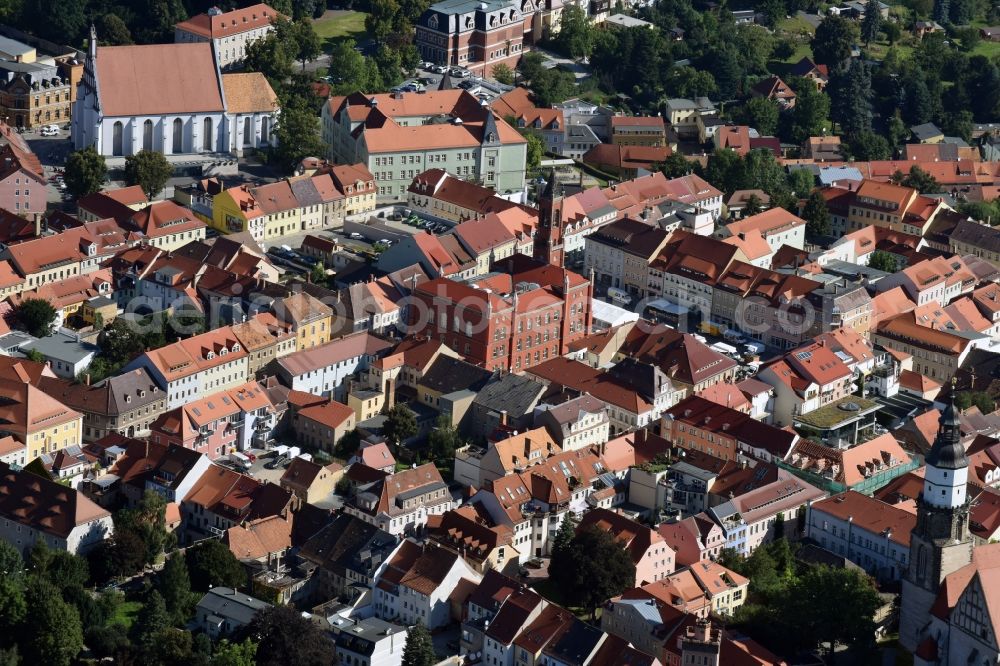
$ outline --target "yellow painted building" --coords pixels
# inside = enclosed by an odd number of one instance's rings
[[[291,326],[296,336],[298,350],[304,350],[324,344],[330,341],[332,328],[333,310],[315,298],[303,292],[298,292],[275,303],[276,316],[282,321]]]

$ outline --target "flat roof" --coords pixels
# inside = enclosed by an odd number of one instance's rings
[[[45,357],[73,363],[81,361],[90,355],[96,354],[99,350],[97,346],[79,339],[73,335],[58,331],[51,335],[28,343],[22,348],[36,350]]]

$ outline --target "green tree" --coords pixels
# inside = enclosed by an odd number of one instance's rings
[[[763,209],[760,197],[756,194],[751,194],[747,200],[743,210],[743,215],[746,217],[752,216],[761,213]]]
[[[830,217],[828,207],[825,198],[818,190],[810,194],[803,209],[803,217],[806,221],[807,225],[807,232],[813,236],[822,236],[830,234]]]
[[[431,432],[428,437],[428,446],[433,460],[442,462],[450,460],[454,458],[456,449],[461,445],[461,440],[458,432],[447,417],[442,415],[438,419],[436,426]]]
[[[849,141],[846,147],[853,159],[860,161],[883,160],[890,159],[892,151],[887,139],[883,135],[869,130],[865,130],[849,137]]]
[[[820,566],[808,570],[791,585],[785,600],[788,617],[795,631],[812,645],[827,646],[832,655],[836,644],[847,645],[858,651],[873,644],[875,637],[874,613],[881,603],[875,587],[864,572],[855,569]]]
[[[154,564],[174,538],[167,530],[165,517],[166,507],[166,500],[157,493],[147,490],[137,506],[131,509],[123,509],[117,512],[114,516],[116,531],[122,530],[134,533],[138,536],[144,545],[143,554],[143,564]]]
[[[85,642],[88,648],[99,658],[105,658],[115,660],[119,663],[123,663],[122,655],[130,646],[126,627],[118,622],[109,626],[96,626],[88,628],[85,632]]]
[[[880,250],[876,250],[870,255],[868,266],[872,268],[890,273],[895,273],[898,269],[898,261],[896,257],[890,253]]]
[[[728,196],[740,189],[749,189],[749,179],[744,161],[739,154],[729,149],[717,149],[709,156],[705,172],[705,176],[709,183],[721,190]]]
[[[545,70],[544,66],[545,58],[538,51],[529,51],[523,55],[518,65],[518,68],[524,78],[530,81],[540,74]]]
[[[133,39],[126,23],[116,14],[109,13],[104,15],[99,19],[97,29],[101,45],[109,46],[118,45],[128,45],[133,44]]]
[[[296,53],[290,50],[289,45],[272,32],[266,38],[254,40],[247,44],[243,64],[245,71],[262,73],[266,76],[274,89],[279,89],[292,75]]]
[[[37,36],[59,43],[76,45],[81,42],[88,24],[87,5],[86,0],[25,0],[22,16],[28,19],[31,27]]]
[[[127,319],[119,317],[102,331],[98,338],[98,346],[100,347],[102,356],[115,367],[125,364],[144,352],[146,347],[140,329]]]
[[[99,191],[106,180],[107,170],[104,157],[91,145],[81,150],[70,153],[67,159],[64,174],[64,178],[68,193],[77,198],[82,197]]]
[[[293,106],[283,109],[274,133],[278,146],[273,149],[274,157],[281,168],[291,171],[305,157],[324,155],[325,147],[320,138],[320,125],[319,118],[308,109],[300,106]]]
[[[871,42],[876,40],[878,33],[882,26],[882,18],[878,0],[868,0],[865,7],[865,15],[861,25],[861,35],[867,47]]]
[[[402,658],[402,666],[432,666],[437,662],[430,634],[424,625],[419,622],[408,630],[406,642]]]
[[[27,610],[26,605],[26,579],[23,560],[19,552],[12,546],[4,541],[0,541],[0,648],[7,647],[15,643],[16,629],[23,619]]]
[[[83,633],[78,612],[62,599],[58,588],[41,577],[33,576],[27,586],[26,599],[26,610],[17,642],[24,664],[45,664],[55,666],[69,666],[84,647]]]
[[[527,142],[526,157],[526,167],[528,171],[534,171],[539,168],[545,152],[545,145],[543,140],[535,131],[524,131],[523,135]]]
[[[555,40],[555,47],[568,57],[576,59],[589,56],[593,50],[594,42],[594,28],[585,10],[574,4],[569,4],[563,9],[559,31]]]
[[[678,178],[689,174],[693,172],[695,167],[694,163],[690,161],[679,151],[668,156],[661,166],[661,170],[667,178]]]
[[[870,132],[872,127],[872,95],[870,68],[863,60],[858,59],[852,61],[847,69],[840,73],[831,75],[829,90],[832,102],[831,107],[833,119],[839,123],[848,137],[853,137],[865,132]]]
[[[86,583],[89,577],[89,568],[85,559],[66,551],[58,551],[50,548],[40,539],[33,547],[29,555],[30,570],[35,576],[43,578],[57,589],[61,594],[72,588],[82,588]]]
[[[977,391],[964,391],[957,394],[955,399],[956,407],[963,411],[971,407],[975,406],[984,414],[991,414],[996,408],[995,402],[988,393]]]
[[[567,515],[561,522],[553,539],[552,553],[559,552],[561,557],[566,556],[574,538],[576,529],[574,521]]]
[[[811,42],[811,47],[814,59],[817,63],[824,64],[833,69],[842,67],[850,57],[852,46],[858,42],[860,34],[856,25],[845,18],[833,15],[827,15],[820,23]]]
[[[778,127],[779,113],[778,105],[774,101],[761,97],[754,97],[746,102],[743,111],[746,123],[757,130],[761,135],[772,136]]]
[[[558,68],[543,70],[531,79],[531,89],[538,103],[543,106],[550,106],[565,100],[574,94],[576,86],[574,75]]]
[[[591,525],[575,534],[568,547],[557,552],[553,551],[548,571],[552,581],[575,604],[587,609],[593,617],[597,607],[634,585],[635,577],[635,567],[629,554],[611,534]]]
[[[335,445],[334,455],[339,458],[346,461],[353,456],[355,452],[359,449],[361,441],[360,435],[356,429],[353,429],[345,433]]]
[[[815,178],[813,174],[810,170],[803,168],[793,169],[789,174],[788,180],[790,188],[795,195],[799,197],[806,197],[812,190],[815,184]]]
[[[145,566],[146,545],[136,533],[127,529],[117,529],[110,539],[106,540],[88,554],[92,577],[100,585],[115,579],[136,574]]]
[[[356,43],[351,39],[336,42],[331,49],[329,72],[335,76],[333,87],[339,94],[348,94],[352,92],[369,90],[369,78],[368,71],[364,56],[356,48]]]
[[[167,611],[172,615],[174,625],[183,626],[193,614],[197,599],[191,588],[191,584],[186,562],[183,556],[177,554],[172,557],[168,558],[162,571],[156,581],[157,588],[163,597]]]
[[[139,185],[148,198],[152,199],[162,191],[173,174],[173,168],[169,162],[163,154],[155,151],[141,150],[137,154],[126,156],[124,174],[127,185]]]
[[[42,298],[33,298],[24,299],[17,307],[15,312],[18,322],[31,335],[35,337],[45,337],[51,334],[54,328],[57,317],[57,312],[50,302]]]
[[[919,193],[933,193],[941,191],[941,187],[934,177],[918,166],[915,165],[911,167],[910,171],[902,180],[902,185],[916,189]]]
[[[368,14],[365,19],[365,26],[366,32],[379,41],[384,41],[392,35],[397,26],[397,17],[401,16],[400,4],[395,0],[369,0],[368,7]]]
[[[255,666],[256,660],[257,644],[250,640],[245,640],[238,643],[233,643],[223,639],[216,648],[211,659],[210,666]]]
[[[292,25],[291,40],[295,47],[294,54],[295,59],[300,62],[304,71],[306,63],[316,58],[322,54],[322,43],[320,38],[313,27],[312,21],[308,19],[297,19]]]
[[[328,666],[336,661],[333,643],[317,625],[301,616],[299,612],[289,606],[275,606],[259,612],[247,627],[245,633],[250,640],[257,642],[256,663],[263,666],[277,666],[283,664],[294,664],[298,666]]]
[[[227,546],[216,540],[210,538],[187,550],[185,556],[192,589],[203,593],[212,587],[224,586],[237,589],[246,584],[246,571]]]
[[[674,66],[667,74],[665,81],[665,88],[669,95],[684,98],[691,98],[699,96],[707,96],[714,97],[719,91],[714,77],[711,72],[694,68],[689,66]]]
[[[383,434],[392,449],[398,449],[399,445],[417,433],[418,428],[415,414],[405,404],[397,403],[388,412],[383,428]]]
[[[498,82],[505,85],[513,85],[515,79],[513,70],[507,65],[503,63],[501,63],[494,66],[492,70],[492,78]]]
[[[160,632],[171,626],[171,618],[161,594],[156,590],[152,590],[148,596],[131,628],[133,641],[143,654],[151,654],[155,651],[157,638]]]
[[[827,121],[830,115],[831,104],[830,97],[823,93],[816,90],[810,81],[796,89],[796,102],[791,114],[791,122],[788,126],[788,137],[793,143],[800,144],[804,143],[809,137],[823,134]]]

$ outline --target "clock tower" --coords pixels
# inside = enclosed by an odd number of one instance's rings
[[[917,502],[917,522],[911,533],[908,566],[903,579],[900,624],[900,643],[909,650],[915,650],[929,621],[930,611],[942,582],[946,576],[972,561],[973,541],[969,531],[970,504],[967,492],[969,462],[961,441],[960,423],[954,401],[954,385],[948,404],[940,416],[938,432],[933,445],[925,460],[925,478],[921,496]]]

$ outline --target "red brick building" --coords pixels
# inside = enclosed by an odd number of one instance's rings
[[[504,63],[513,70],[520,60],[524,37],[525,19],[516,4],[507,0],[441,0],[428,8],[416,24],[416,46],[424,59],[440,64],[464,67],[478,75],[489,76],[497,64]]]
[[[496,268],[508,271],[467,285],[442,277],[423,283],[414,290],[413,297],[424,305],[410,306],[410,332],[440,340],[471,362],[492,370],[499,369],[518,372],[568,352],[570,343],[586,336],[592,321],[590,308],[592,284],[580,275],[556,266],[536,262],[521,254],[504,260]]]

